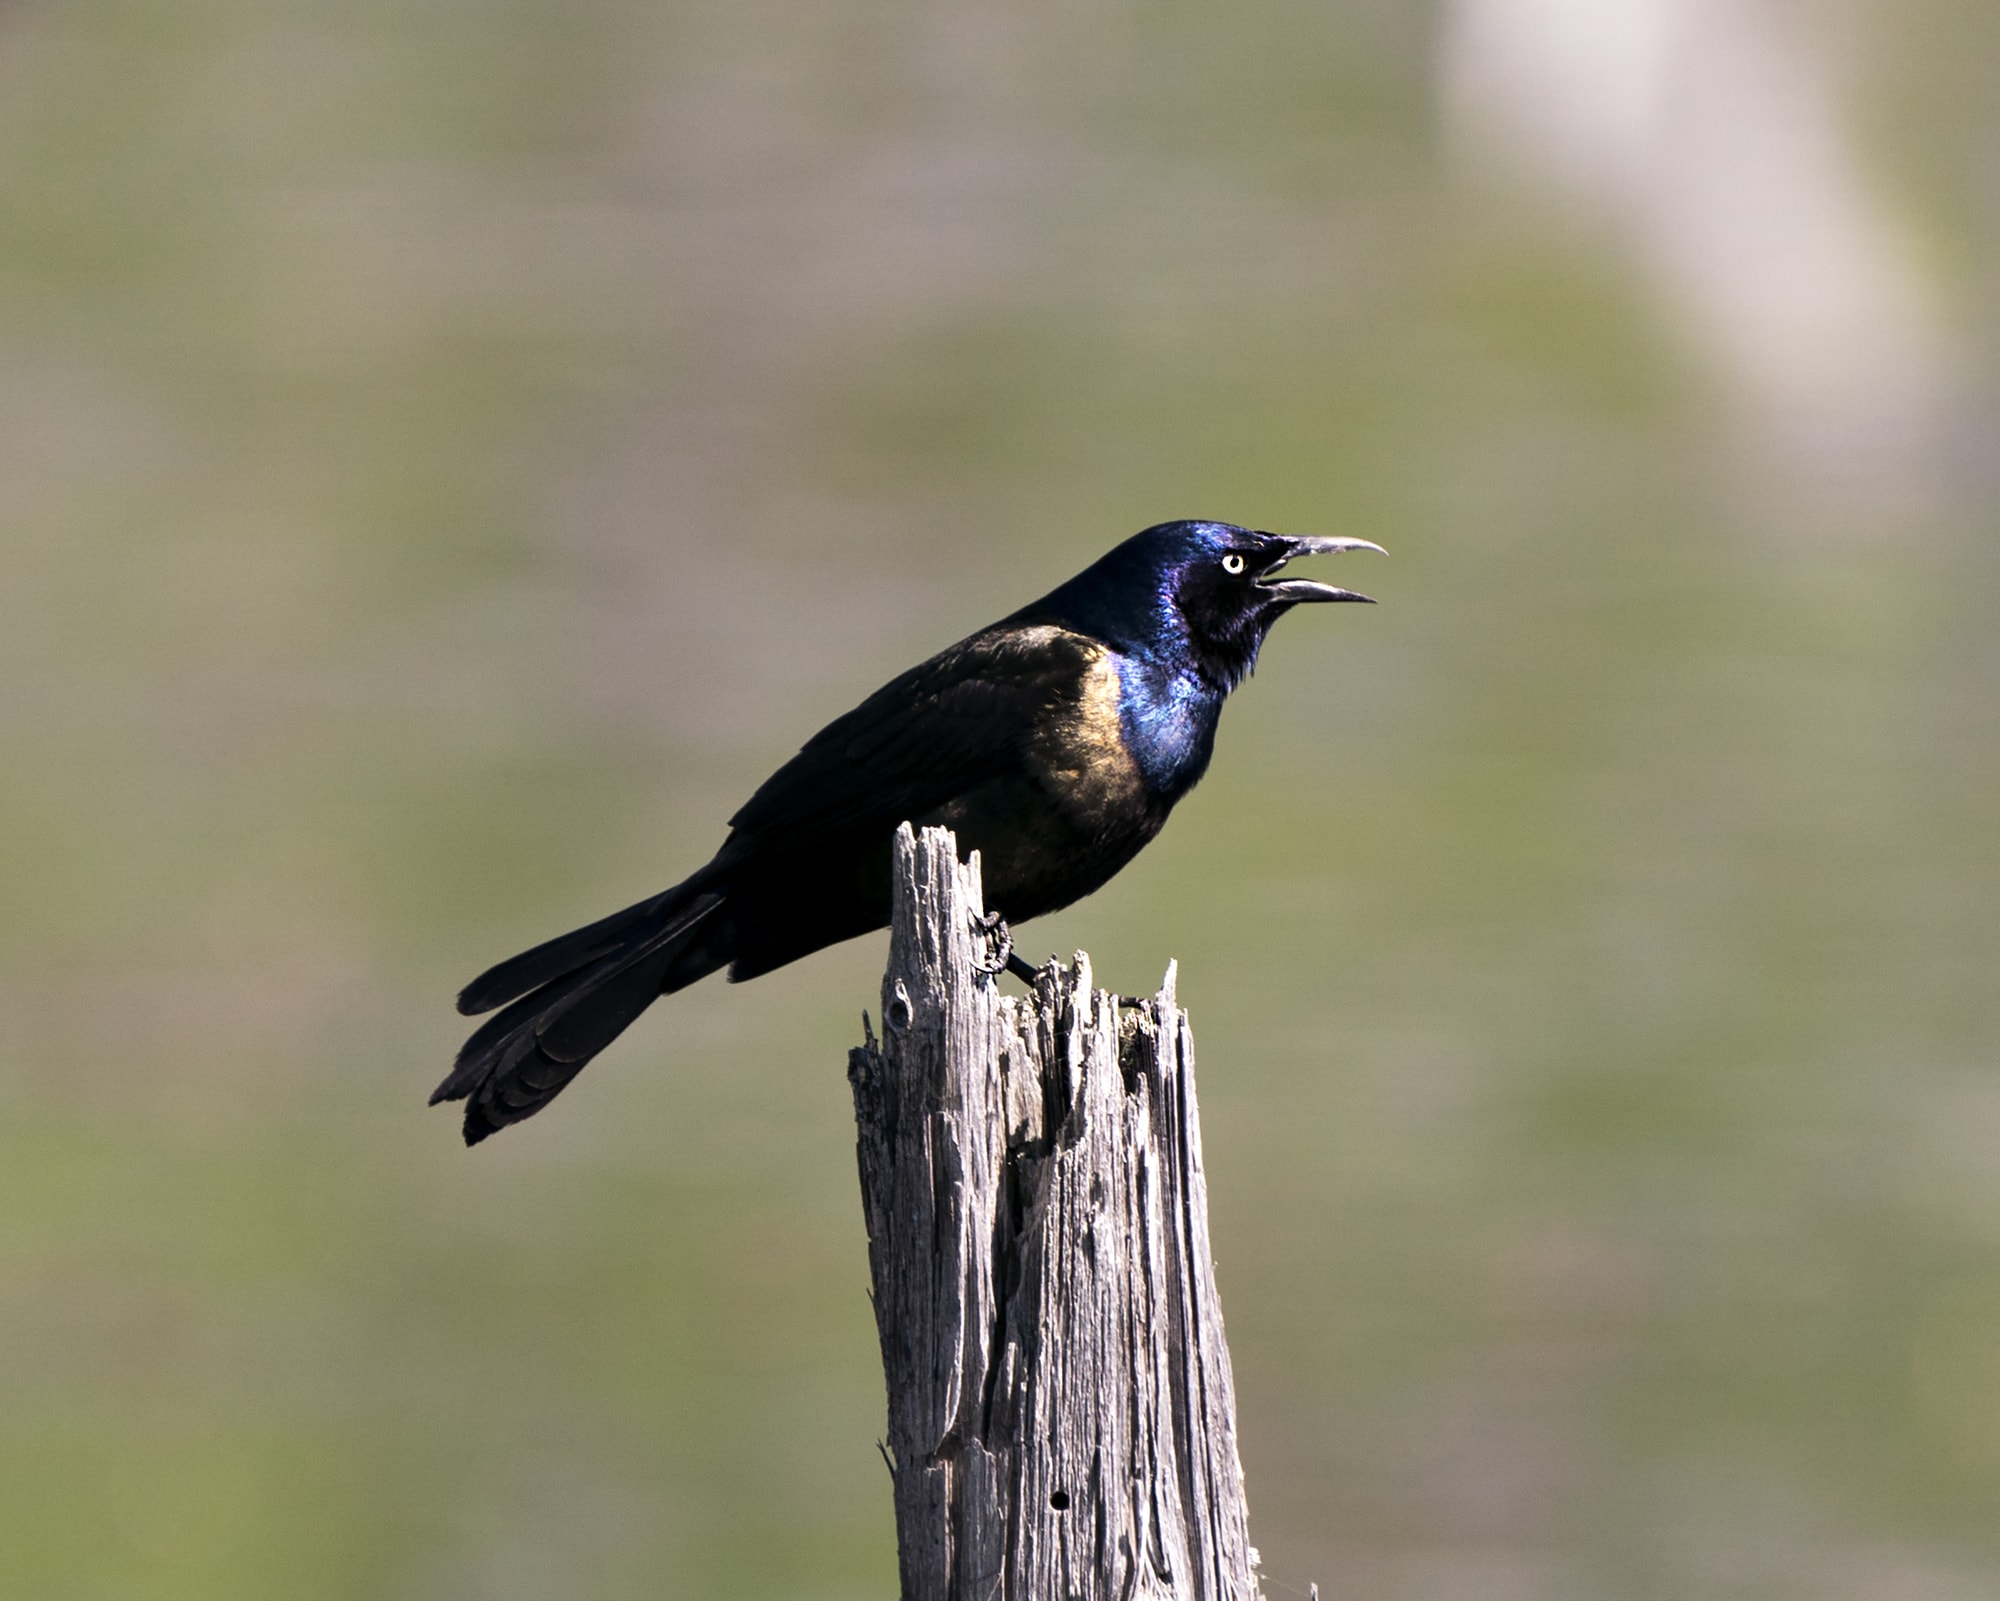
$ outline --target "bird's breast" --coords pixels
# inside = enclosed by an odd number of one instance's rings
[[[1074,702],[1046,725],[1031,758],[1054,793],[1078,816],[1124,816],[1146,803],[1145,784],[1141,764],[1125,742],[1121,711],[1123,688],[1118,658],[1100,646],[1089,656]]]
[[[1213,747],[1214,709],[1175,683],[1162,686],[1141,663],[1099,646],[1089,655],[1075,698],[1061,714],[1049,720],[1036,739],[1029,761],[1065,811],[1083,823],[1099,822],[1115,834],[1142,826],[1150,838],[1173,804],[1201,776]]]
[[[1097,888],[1159,831],[1168,808],[1149,793],[1140,765],[1122,737],[1120,676],[1111,652],[1093,643],[1082,655],[1081,673],[1030,736],[1021,770],[981,785],[940,809],[936,819],[957,830],[963,846],[982,850],[989,902],[1016,921],[1062,906]]]
[[[1015,921],[1060,907],[1098,888],[1158,833],[1172,807],[1207,762],[1208,734],[1179,707],[1134,719],[1135,663],[1096,641],[1079,642],[1078,669],[1055,705],[1033,730],[1019,771],[998,777],[948,802],[930,819],[955,828],[963,847],[982,850],[989,903]]]

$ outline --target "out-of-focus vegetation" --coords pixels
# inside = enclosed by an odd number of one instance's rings
[[[0,1393],[0,1594],[64,1598],[889,1596],[895,1563],[843,1061],[880,972],[878,937],[738,990],[710,983],[658,1009],[545,1116],[471,1154],[423,1100],[461,1037],[450,994],[487,961],[677,878],[707,856],[733,803],[811,731],[907,662],[1035,595],[1141,524],[1183,514],[1380,539],[1394,554],[1351,576],[1383,603],[1290,619],[1226,719],[1215,770],[1156,846],[1095,901],[1021,932],[1024,949],[1089,947],[1106,982],[1141,990],[1175,954],[1199,1039],[1216,1237],[1269,1591],[1377,1598],[1958,1598],[2000,1589],[1999,569],[1993,535],[1995,17],[1953,0],[1805,18],[1856,184],[1906,229],[1939,332],[1934,392],[1890,450],[1773,420],[1616,221],[1485,163],[1440,108],[1441,14],[1377,0],[1219,7],[161,4],[42,0],[0,14]]]

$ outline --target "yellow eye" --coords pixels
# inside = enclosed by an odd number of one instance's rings
[[[1245,558],[1240,554],[1231,552],[1223,557],[1221,563],[1223,570],[1230,575],[1241,575],[1245,570],[1246,565]]]

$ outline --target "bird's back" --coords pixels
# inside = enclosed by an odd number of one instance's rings
[[[1158,832],[1173,801],[1152,788],[1126,737],[1126,663],[1102,641],[1053,623],[1009,621],[981,631],[893,681],[819,734],[772,776],[732,819],[732,834],[706,873],[727,876],[734,900],[750,909],[730,975],[749,978],[829,943],[887,924],[889,835],[904,820],[952,827],[963,849],[981,851],[989,905],[1015,922],[1061,907],[1100,886]]]

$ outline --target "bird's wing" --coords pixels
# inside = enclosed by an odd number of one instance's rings
[[[718,867],[775,849],[789,853],[856,826],[878,824],[885,828],[924,814],[976,785],[1019,766],[1036,729],[1079,699],[1088,673],[1107,647],[1087,636],[1051,626],[986,630],[894,679],[822,730],[759,788],[731,819],[732,834],[715,863]]]

